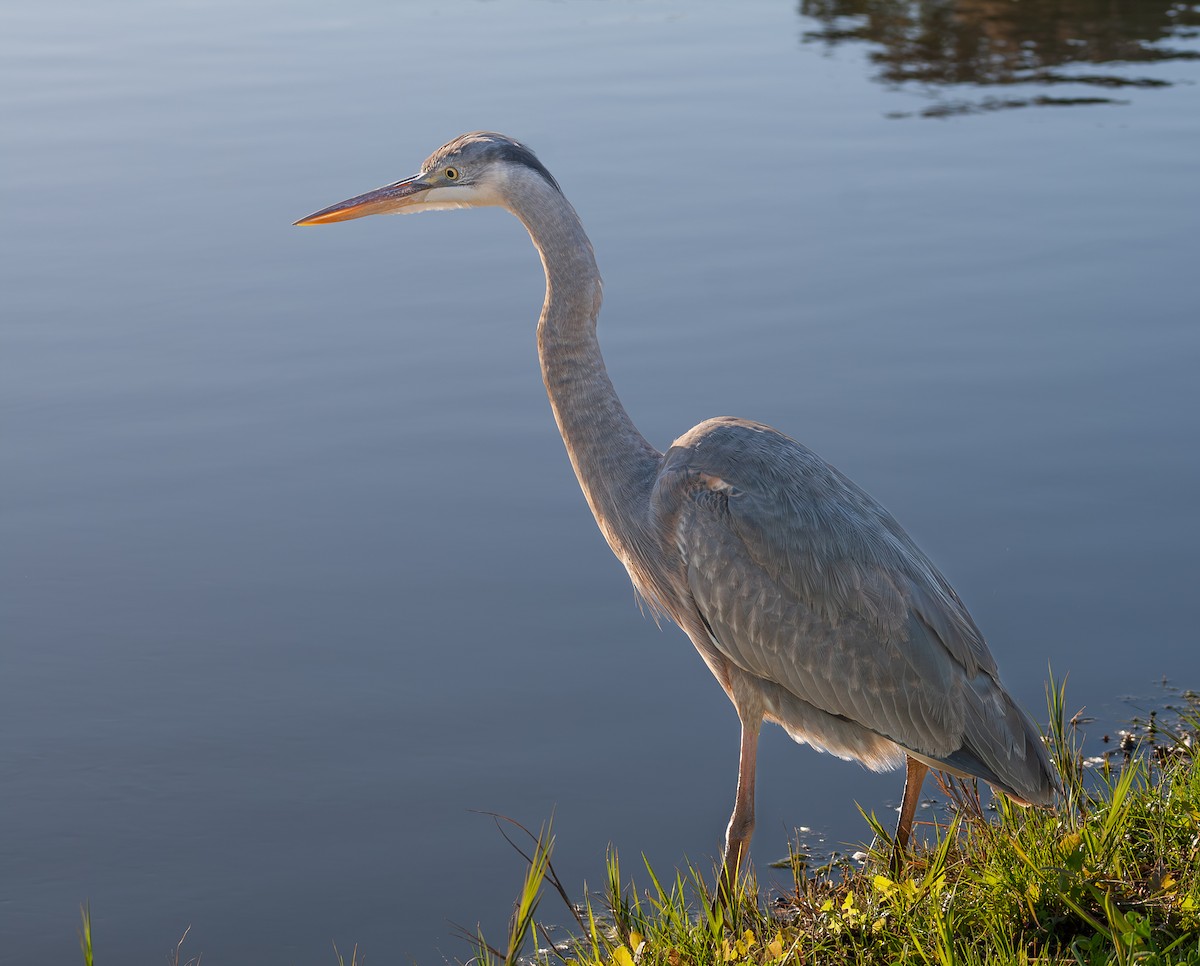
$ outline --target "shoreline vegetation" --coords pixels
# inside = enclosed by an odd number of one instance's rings
[[[1079,714],[1067,717],[1064,687],[1052,681],[1048,690],[1050,732],[1046,740],[1061,774],[1065,793],[1055,811],[1018,808],[1002,795],[985,808],[974,782],[943,782],[949,817],[928,824],[900,874],[890,871],[891,836],[874,814],[863,814],[875,841],[857,863],[843,858],[814,869],[806,856],[792,852],[792,889],[767,900],[751,872],[741,881],[730,903],[713,903],[707,884],[716,878],[691,866],[664,879],[646,864],[633,877],[610,852],[605,893],[574,904],[551,866],[554,833],[548,822],[521,852],[529,866],[504,945],[495,946],[476,933],[472,963],[487,966],[533,961],[584,966],[701,966],[705,964],[898,964],[916,966],[995,964],[1200,964],[1200,694],[1182,692],[1163,715],[1156,712],[1114,741],[1105,755],[1083,756]],[[551,890],[559,895],[575,922],[566,941],[536,923],[540,899]]]
[[[819,867],[796,848],[782,865],[793,873],[789,890],[762,895],[752,871],[743,876],[729,901],[714,902],[709,886],[716,874],[690,865],[663,878],[643,862],[634,876],[610,851],[604,892],[576,901],[554,871],[552,821],[535,833],[497,815],[497,825],[528,866],[504,941],[494,945],[480,932],[460,928],[471,966],[538,964],[565,966],[798,966],[810,964],[899,964],[903,966],[974,966],[978,964],[1194,964],[1200,966],[1200,694],[1182,691],[1163,713],[1153,713],[1096,756],[1084,757],[1078,715],[1067,717],[1064,688],[1050,680],[1048,746],[1061,774],[1065,793],[1055,811],[1018,808],[1002,795],[985,807],[973,782],[943,782],[947,808],[925,825],[900,874],[890,871],[891,836],[874,814],[862,813],[875,842],[852,860],[838,855]],[[79,936],[86,966],[93,966],[90,916],[85,905]],[[363,953],[355,948],[348,961],[334,948],[337,966],[361,966]],[[555,893],[564,905],[544,916],[543,900]],[[567,920],[569,929],[542,925]],[[177,947],[173,963],[185,962]]]

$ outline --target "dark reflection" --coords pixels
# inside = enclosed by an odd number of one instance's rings
[[[1085,96],[1053,96],[1045,92],[1023,96],[991,95],[977,99],[940,100],[920,114],[934,116],[1030,106],[1053,106],[1120,102],[1118,89],[1166,87],[1171,83],[1147,68],[1165,61],[1200,60],[1195,41],[1200,32],[1200,3],[1173,0],[882,0],[801,0],[798,12],[821,25],[803,34],[803,40],[831,45],[861,40],[875,45],[871,57],[880,68],[879,79],[890,84],[924,84],[936,89],[956,85],[985,87],[1080,85],[1093,90]]]

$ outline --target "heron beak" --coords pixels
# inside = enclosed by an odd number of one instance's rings
[[[295,222],[297,226],[317,225],[350,220],[376,214],[394,213],[419,203],[423,195],[431,186],[422,180],[421,174],[405,180],[376,189],[325,208]]]

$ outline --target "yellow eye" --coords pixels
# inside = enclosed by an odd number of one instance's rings
[[[445,169],[444,174],[447,180],[454,181],[459,178],[459,170],[453,167],[449,167]]]

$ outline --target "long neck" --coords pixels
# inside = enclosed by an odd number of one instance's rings
[[[547,293],[538,328],[538,345],[543,377],[556,422],[584,494],[609,545],[627,563],[639,539],[655,474],[662,457],[637,430],[617,395],[607,373],[596,336],[596,319],[601,305],[601,281],[591,245],[576,213],[562,195],[539,176],[522,177],[521,190],[514,193],[513,212],[524,222],[541,257],[547,278]]]

